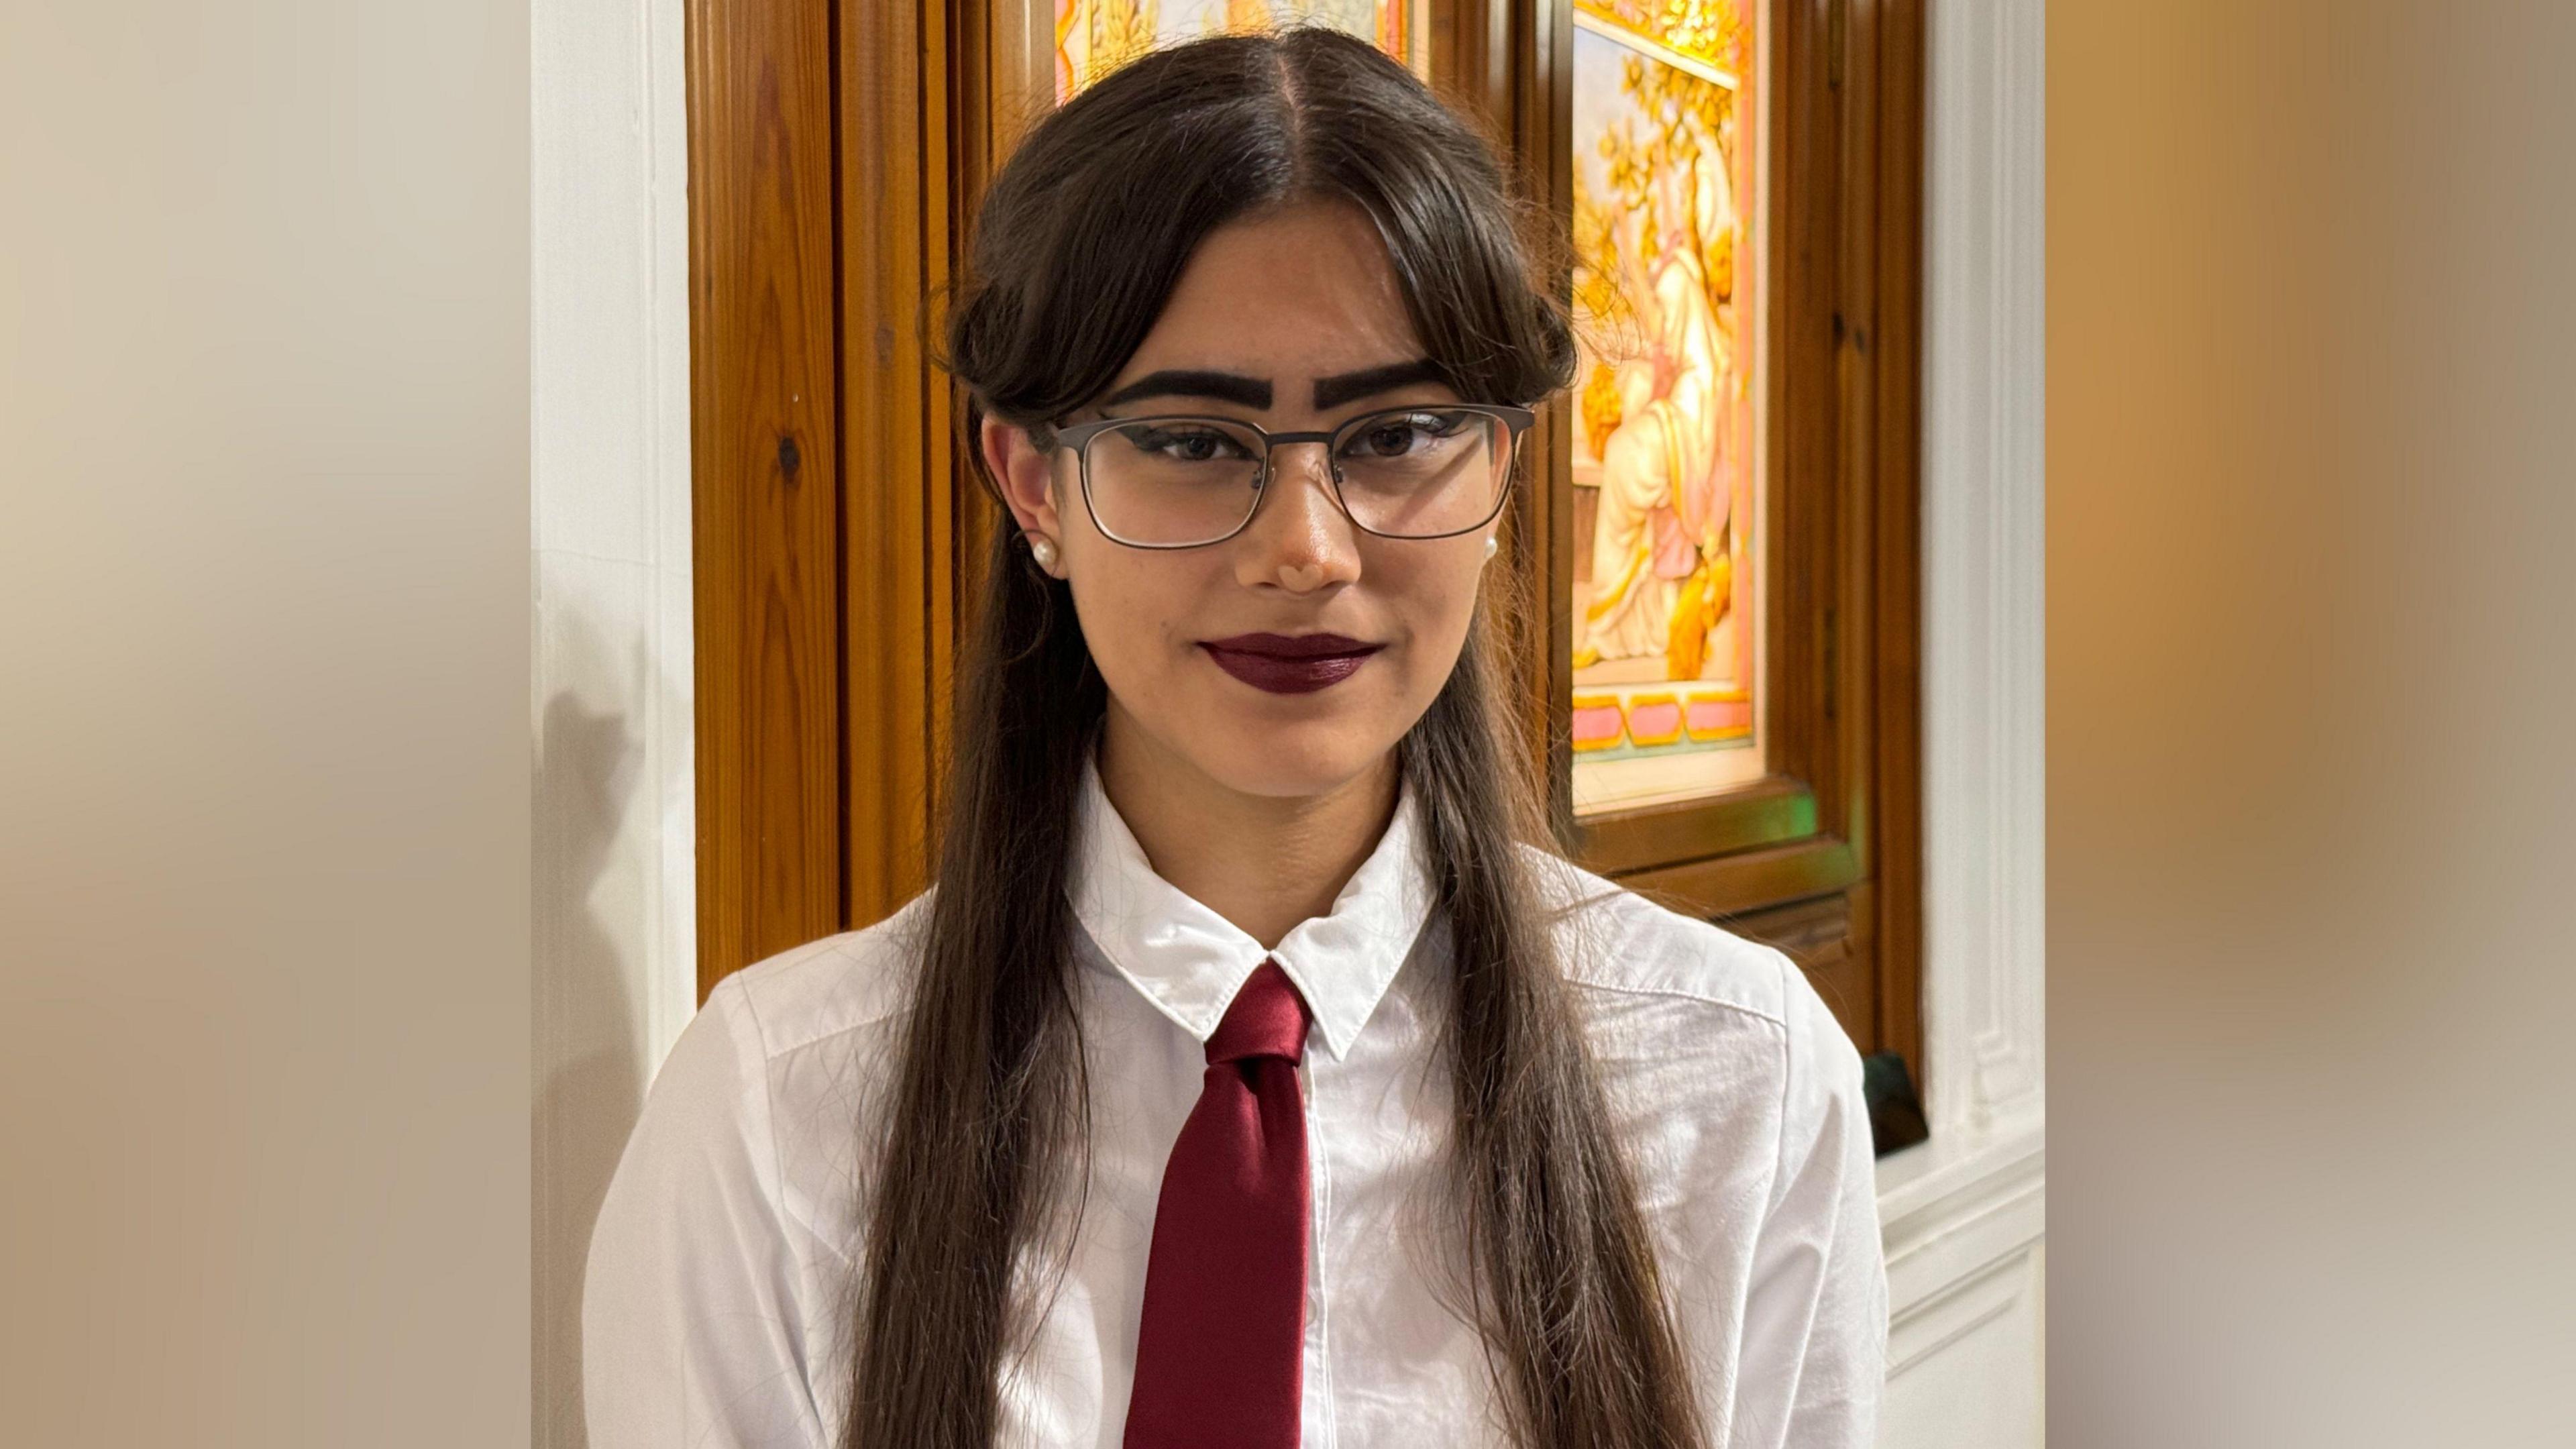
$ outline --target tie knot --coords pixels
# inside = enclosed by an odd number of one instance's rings
[[[1275,958],[1266,958],[1242,987],[1205,1045],[1210,1065],[1256,1057],[1279,1057],[1294,1063],[1301,1059],[1309,1020],[1306,1003]]]

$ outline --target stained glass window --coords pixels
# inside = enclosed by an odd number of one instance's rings
[[[1763,774],[1759,721],[1762,480],[1755,432],[1758,319],[1761,315],[1753,62],[1756,36],[1734,0],[1577,0],[1573,58],[1575,305],[1581,345],[1573,446],[1573,795],[1578,813],[1715,795]]]
[[[1142,51],[1213,33],[1307,23],[1328,25],[1369,39],[1420,73],[1427,0],[1056,0],[1055,89],[1059,103],[1095,78]]]

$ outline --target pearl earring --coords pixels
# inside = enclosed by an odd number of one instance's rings
[[[1032,555],[1042,570],[1052,574],[1056,560],[1057,553],[1056,546],[1052,540],[1042,535],[1030,535],[1030,547]]]
[[[1486,558],[1490,559],[1497,553],[1499,546],[1497,538],[1489,535],[1485,542],[1484,553]]]

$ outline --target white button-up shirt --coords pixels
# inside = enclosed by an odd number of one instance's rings
[[[1203,1083],[1203,1044],[1252,970],[1275,955],[1309,1002],[1314,1022],[1303,1064],[1312,1203],[1302,1442],[1306,1447],[1505,1444],[1501,1401],[1459,1302],[1444,1164],[1452,1105],[1433,1049],[1446,936],[1418,861],[1416,803],[1403,789],[1388,830],[1324,915],[1298,924],[1273,951],[1158,876],[1087,765],[1071,879],[1092,1100],[1088,1203],[1034,1343],[1002,1370],[1003,1445],[1117,1446],[1123,1430],[1161,1169]],[[927,892],[882,923],[783,953],[720,982],[663,1064],[602,1206],[590,1248],[584,1307],[585,1395],[592,1449],[828,1449],[845,1418],[850,1286],[880,1125],[867,1121],[901,1050],[911,940],[926,916]],[[1552,857],[1538,857],[1571,980],[1677,1318],[1711,1444],[1729,1449],[1856,1449],[1871,1442],[1885,1354],[1887,1293],[1858,1053],[1810,984],[1781,953],[1664,909]]]

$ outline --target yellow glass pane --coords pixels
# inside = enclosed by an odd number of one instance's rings
[[[1634,41],[1641,40],[1736,78],[1747,74],[1752,38],[1736,0],[1576,0],[1577,13],[1605,23],[1597,30]]]
[[[1763,280],[1757,265],[1752,34],[1731,0],[1579,0],[1573,58],[1575,300],[1581,349],[1575,413],[1573,792],[1578,813],[1719,795],[1764,773],[1760,718],[1761,483],[1754,408]]]
[[[1056,0],[1055,91],[1059,103],[1098,77],[1145,50],[1217,33],[1306,23],[1328,25],[1368,39],[1422,74],[1426,0]]]

